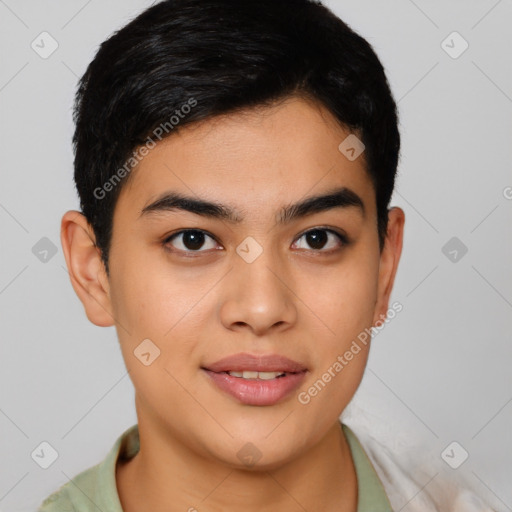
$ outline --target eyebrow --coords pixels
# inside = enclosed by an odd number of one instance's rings
[[[156,214],[176,210],[181,210],[205,217],[223,220],[233,223],[243,222],[244,218],[234,207],[216,202],[199,199],[172,191],[163,194],[154,201],[142,209],[139,218],[145,217],[151,214]],[[347,187],[339,187],[320,195],[310,196],[295,203],[283,206],[279,211],[277,220],[278,224],[285,224],[302,217],[338,208],[356,208],[364,218],[365,214],[365,206],[360,196]]]

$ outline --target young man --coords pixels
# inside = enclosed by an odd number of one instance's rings
[[[354,433],[338,420],[362,380],[371,341],[359,335],[385,319],[392,307],[390,297],[402,247],[404,213],[399,207],[389,208],[400,148],[395,105],[382,66],[369,44],[318,2],[302,0],[169,0],[153,5],[103,44],[81,80],[75,107],[75,178],[82,212],[68,211],[62,219],[62,242],[71,281],[90,321],[99,326],[116,326],[123,357],[135,388],[138,423],[121,435],[104,461],[74,478],[42,503],[41,512],[70,510],[114,512],[167,511],[392,511],[387,489]]]

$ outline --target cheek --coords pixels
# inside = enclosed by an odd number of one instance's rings
[[[354,253],[351,258],[334,269],[328,269],[322,272],[310,273],[308,278],[298,281],[302,283],[297,295],[304,298],[304,303],[309,306],[314,313],[323,332],[323,338],[336,349],[341,349],[362,331],[371,325],[377,297],[378,271],[378,261],[369,258],[363,254]]]
[[[173,281],[158,275],[158,272],[149,271],[144,273],[133,273],[117,284],[115,295],[117,322],[117,330],[124,361],[140,401],[146,411],[169,423],[168,415],[172,410],[187,411],[193,404],[190,396],[195,394],[194,382],[190,382],[191,367],[197,357],[195,353],[198,317],[201,313],[201,307],[193,307],[198,298],[189,292],[188,296],[184,295],[185,291],[176,284],[169,286]],[[189,392],[184,392],[184,385]]]
[[[128,331],[135,337],[147,337],[164,338],[171,335],[172,329],[191,311],[201,298],[201,289],[196,282],[181,275],[169,265],[165,263],[165,258],[156,258],[150,261],[146,255],[142,254],[138,257],[135,252],[131,252],[129,257],[117,258],[112,268],[116,268],[116,273],[112,277],[111,295],[113,309],[117,320],[127,327]]]
[[[313,321],[321,326],[318,335],[318,341],[316,345],[314,370],[308,382],[308,388],[304,388],[304,402],[310,402],[311,409],[321,411],[324,406],[340,413],[355,392],[362,378],[367,360],[371,338],[369,334],[372,323],[377,294],[378,272],[378,260],[370,258],[362,254],[355,254],[344,265],[340,265],[335,273],[331,270],[327,275],[317,275],[315,281],[316,287],[309,286],[308,298],[304,302],[311,305],[318,318],[313,317]]]
[[[197,370],[197,341],[201,326],[205,320],[207,302],[200,299],[204,294],[204,283],[194,283],[189,279],[170,272],[168,267],[147,264],[134,258],[116,266],[116,275],[112,277],[111,293],[118,334],[126,366],[130,373],[136,388],[143,395],[157,397],[161,392],[163,401],[167,395],[165,389],[172,395],[178,382],[186,380],[191,367]],[[144,364],[148,359],[152,361],[148,367]],[[139,356],[147,353],[151,355],[144,357]]]

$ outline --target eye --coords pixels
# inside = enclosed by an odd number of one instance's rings
[[[349,242],[347,236],[329,229],[321,228],[315,228],[304,233],[297,239],[299,240],[304,239],[306,242],[313,250],[323,252],[330,252],[329,249],[334,250],[348,244]],[[329,235],[331,235],[331,246],[327,246],[327,250],[321,251],[329,242]],[[308,249],[308,247],[299,247],[301,249]],[[334,245],[332,244],[334,239]]]
[[[179,251],[186,252],[206,252],[198,250],[205,245],[205,241],[209,239],[213,242],[210,247],[206,247],[206,249],[211,249],[216,247],[216,243],[214,239],[204,231],[195,229],[193,230],[183,230],[168,237],[163,242],[164,247],[171,245]]]
[[[217,243],[213,237],[203,230],[193,229],[179,231],[169,236],[162,242],[165,249],[172,252],[175,248],[178,252],[191,253],[205,252],[210,249],[216,249]],[[297,240],[304,239],[309,247],[300,244],[293,248],[305,249],[309,249],[320,252],[330,252],[349,244],[348,238],[344,235],[333,230],[324,228],[316,228],[303,233]],[[208,240],[210,244],[208,248]],[[174,249],[169,248],[170,245]]]

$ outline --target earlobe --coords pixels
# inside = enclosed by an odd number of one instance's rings
[[[88,319],[96,325],[105,327],[114,325],[114,321],[109,293],[108,280],[101,257],[100,250],[96,247],[94,231],[83,214],[77,211],[71,210],[63,215],[61,223],[61,242],[72,286],[84,306]]]
[[[374,315],[373,323],[384,320],[387,315],[390,297],[402,250],[405,215],[402,209],[398,207],[394,207],[388,210],[388,226],[385,244],[380,257],[379,276],[377,300]]]

